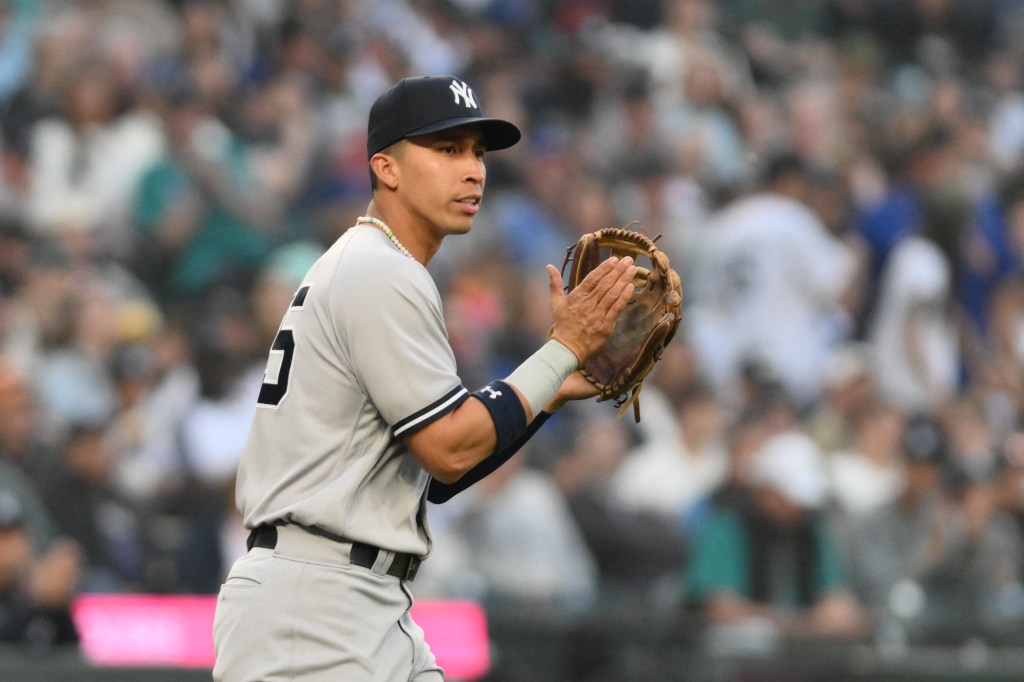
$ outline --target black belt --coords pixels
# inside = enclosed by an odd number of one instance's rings
[[[346,542],[351,544],[350,558],[351,563],[365,568],[372,568],[382,550],[372,545],[356,541],[349,541],[317,528],[313,528],[296,524],[291,524],[305,531],[339,542]],[[422,560],[416,555],[404,553],[395,553],[386,574],[408,581],[414,580]],[[248,550],[256,547],[274,549],[277,543],[277,527],[270,525],[261,525],[251,531],[247,541]]]

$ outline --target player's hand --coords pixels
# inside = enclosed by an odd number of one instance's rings
[[[595,397],[600,392],[594,385],[585,379],[581,373],[577,371],[572,373],[563,383],[553,399],[545,406],[544,411],[550,414],[555,412],[567,402],[573,400],[583,400]]]
[[[631,257],[620,258],[612,257],[605,260],[568,294],[564,293],[561,275],[555,266],[548,265],[553,323],[551,336],[565,345],[575,354],[581,365],[595,352],[602,347],[614,328],[615,321],[635,292],[634,280],[637,270]]]

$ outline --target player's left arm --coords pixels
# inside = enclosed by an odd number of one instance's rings
[[[573,372],[563,383],[556,395],[530,423],[524,433],[505,447],[487,456],[454,482],[445,482],[432,477],[428,490],[428,501],[439,504],[446,502],[456,495],[483,479],[498,469],[521,449],[540,429],[547,420],[568,401],[592,398],[597,394],[597,389],[578,372]],[[415,437],[415,434],[406,440],[412,451],[412,446],[408,441]],[[477,401],[466,401],[470,404]]]
[[[498,439],[498,432],[494,421],[481,399],[468,399],[452,411],[407,435],[403,439],[409,451],[425,471],[435,480],[444,483],[455,483],[496,450]],[[516,394],[512,399],[517,401],[522,415],[528,408]],[[479,398],[479,391],[473,395]]]
[[[465,490],[486,477],[498,469],[521,449],[524,444],[537,432],[550,416],[548,412],[541,412],[530,424],[522,435],[506,447],[487,456],[455,480],[450,482],[445,482],[436,478],[432,477],[428,489],[428,501],[439,504],[446,502],[459,493]]]

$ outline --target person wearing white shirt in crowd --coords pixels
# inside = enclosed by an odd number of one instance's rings
[[[678,438],[673,440],[651,439],[636,447],[624,460],[611,481],[611,490],[621,503],[630,509],[654,512],[671,519],[685,522],[693,508],[725,480],[728,470],[728,457],[723,435],[724,421],[723,412],[710,388],[701,382],[680,389],[670,396],[678,424]]]
[[[839,529],[843,529],[856,522],[869,512],[896,499],[901,493],[906,480],[901,455],[901,445],[906,419],[904,413],[894,406],[872,397],[853,414],[853,446],[829,454],[827,471]]]
[[[109,63],[101,61],[76,64],[61,82],[62,115],[43,118],[32,128],[29,143],[29,167],[30,187],[27,198],[27,212],[31,225],[39,234],[52,235],[65,241],[86,242],[102,252],[122,255],[130,243],[130,210],[131,198],[145,169],[159,156],[163,147],[162,135],[155,119],[140,109],[120,108],[124,95]]]
[[[881,396],[909,413],[932,413],[947,404],[957,387],[960,358],[953,290],[960,234],[966,224],[966,208],[954,198],[940,199],[937,193],[923,201],[920,231],[904,238],[894,247],[883,273],[877,305],[868,338],[873,350],[874,381]]]

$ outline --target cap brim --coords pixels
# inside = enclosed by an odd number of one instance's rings
[[[458,118],[447,119],[424,126],[406,134],[406,138],[416,137],[454,128],[465,125],[472,125],[479,126],[483,134],[484,143],[488,151],[500,150],[508,148],[519,142],[522,134],[519,128],[510,122],[502,119],[477,117],[462,117]]]

